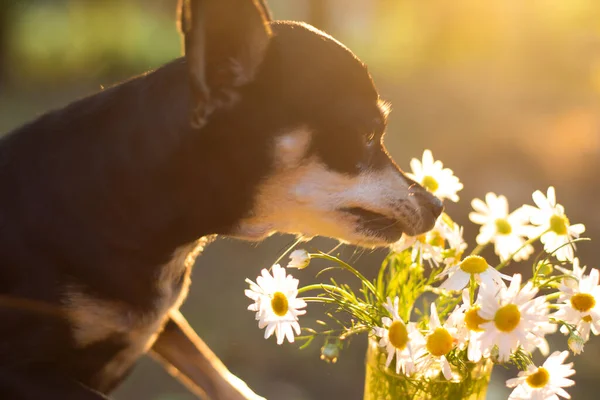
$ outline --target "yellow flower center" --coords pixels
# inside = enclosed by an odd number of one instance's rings
[[[503,235],[507,235],[511,233],[512,232],[512,228],[510,224],[507,219],[502,218],[498,218],[495,222],[497,233]]]
[[[440,247],[444,247],[445,241],[445,240],[441,235],[440,233],[436,231],[437,232],[432,232],[431,235],[430,244],[433,246]]]
[[[591,323],[592,321],[592,317],[589,315],[587,315],[582,318],[582,319],[584,322]]]
[[[536,372],[528,376],[526,380],[527,384],[531,387],[536,389],[541,388],[547,385],[550,379],[550,375],[548,371],[543,367],[539,367]]]
[[[465,323],[468,329],[472,331],[478,332],[485,331],[480,326],[480,325],[489,321],[481,317],[478,313],[480,306],[474,306],[465,312]]]
[[[275,292],[271,301],[271,306],[274,313],[278,316],[283,317],[288,311],[289,306],[287,297],[283,293],[279,292]]]
[[[521,314],[518,308],[515,304],[508,304],[498,309],[494,317],[494,321],[495,325],[499,331],[504,332],[510,332],[514,330],[518,325],[521,318]]]
[[[389,329],[389,338],[390,342],[395,348],[399,350],[403,350],[406,346],[409,341],[408,332],[406,326],[403,322],[399,321],[394,321]]]
[[[453,344],[453,338],[448,331],[444,328],[439,328],[435,329],[432,333],[427,336],[427,340],[426,347],[429,352],[434,356],[441,356],[445,355],[452,350]]]
[[[424,187],[428,190],[433,193],[434,192],[439,188],[439,184],[436,179],[431,176],[425,176],[422,181],[422,186]]]
[[[592,295],[585,293],[578,293],[572,296],[570,301],[573,308],[581,312],[586,312],[593,308],[596,303],[595,299]]]
[[[475,274],[484,272],[488,267],[486,260],[482,257],[477,255],[468,256],[461,262],[460,267],[465,273]]]
[[[569,221],[566,216],[562,215],[563,216],[554,214],[550,219],[550,227],[551,231],[552,231],[558,235],[566,235],[568,231],[567,228],[569,225]]]

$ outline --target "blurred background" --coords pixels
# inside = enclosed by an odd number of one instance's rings
[[[528,201],[532,191],[554,185],[572,223],[585,222],[588,236],[600,241],[600,178],[600,3],[596,0],[510,0],[496,1],[466,0],[270,0],[275,18],[307,21],[337,37],[367,63],[382,96],[394,104],[386,144],[400,166],[408,169],[409,158],[421,156],[424,148],[430,148],[464,183],[460,204],[447,204],[447,210],[457,222],[466,225],[466,238],[472,243],[478,229],[468,222],[469,201],[490,191],[507,195],[512,209]],[[0,0],[0,133],[7,132],[39,114],[124,79],[159,66],[181,54],[175,22],[176,0]],[[280,235],[255,245],[221,238],[200,257],[194,272],[194,284],[183,311],[198,332],[230,368],[259,393],[273,400],[362,399],[366,337],[356,338],[334,366],[319,360],[320,343],[300,352],[295,345],[276,346],[274,340],[264,341],[243,294],[245,277],[255,278],[261,268],[269,266],[295,238]],[[116,393],[115,399],[187,400],[193,398],[148,357]],[[600,339],[593,339],[575,360],[577,386],[569,390],[575,399],[596,399]],[[359,267],[368,276],[373,276],[386,252],[366,252],[343,247],[342,256]],[[507,399],[504,381],[515,372],[496,366],[488,399]],[[583,263],[598,268],[598,242],[578,246]],[[337,243],[320,238],[307,245],[312,249],[329,250]],[[314,278],[314,268],[296,274],[302,281]],[[557,349],[566,349],[566,338],[559,336],[553,345]],[[510,272],[531,270],[529,265],[512,266]]]

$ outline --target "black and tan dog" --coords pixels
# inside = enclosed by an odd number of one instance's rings
[[[0,399],[103,399],[126,375],[137,359],[149,350],[197,394],[212,399],[259,399],[246,385],[231,374],[195,334],[177,310],[187,294],[192,263],[211,235],[226,235],[257,241],[275,232],[328,236],[364,246],[387,245],[405,234],[419,234],[431,228],[442,209],[440,201],[404,176],[387,154],[382,142],[388,109],[380,99],[364,64],[335,39],[305,24],[270,21],[265,5],[255,0],[189,0],[181,4],[186,56],[153,71],[47,114],[5,136],[0,143]]]

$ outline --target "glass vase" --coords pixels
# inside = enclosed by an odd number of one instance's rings
[[[484,360],[479,363],[470,363],[462,377],[457,371],[453,371],[453,380],[447,380],[440,373],[426,379],[427,371],[420,371],[423,375],[419,374],[415,377],[407,377],[402,374],[395,374],[395,359],[390,363],[390,368],[386,368],[385,363],[387,356],[385,349],[378,346],[378,340],[371,336],[369,340],[366,358],[366,374],[364,394],[364,400],[429,400],[433,399],[454,400],[484,400],[489,383],[493,365],[492,361]]]

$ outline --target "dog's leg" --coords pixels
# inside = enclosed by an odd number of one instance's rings
[[[36,372],[32,371],[10,370],[4,370],[0,371],[0,398],[14,400],[37,400],[41,399],[50,400],[109,400],[109,398],[63,375],[51,372],[51,369],[45,369],[42,371]]]
[[[175,311],[170,314],[170,319],[153,346],[151,354],[163,364],[169,373],[177,378],[199,397],[208,400],[236,400],[249,399],[256,400],[265,399],[255,394],[242,380],[232,374],[194,331],[179,311]]]

